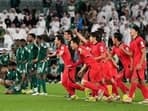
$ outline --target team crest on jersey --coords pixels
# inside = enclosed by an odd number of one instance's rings
[[[86,47],[86,49],[90,51],[92,49],[90,47]]]
[[[141,40],[140,44],[143,48],[144,46],[144,42],[142,41]]]
[[[64,50],[64,46],[63,47],[62,45],[61,50]]]
[[[130,48],[126,47],[126,50],[129,51],[129,49]]]
[[[101,53],[102,52],[104,51],[102,45],[100,48]]]

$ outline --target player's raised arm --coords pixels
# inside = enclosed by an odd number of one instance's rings
[[[87,43],[88,41],[82,34],[77,31],[77,29],[76,29],[73,31],[82,42]]]

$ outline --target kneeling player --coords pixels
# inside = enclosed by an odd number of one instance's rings
[[[10,62],[8,68],[8,70],[6,70],[7,72],[4,78],[5,79],[0,79],[0,84],[6,87],[7,89],[5,93],[8,94],[17,94],[21,92],[21,87],[20,83],[21,77],[17,70],[16,69],[16,63],[14,62]]]

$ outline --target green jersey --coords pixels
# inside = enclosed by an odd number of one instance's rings
[[[0,65],[8,65],[10,58],[9,54],[4,54],[0,55]]]
[[[20,47],[22,48],[18,48],[16,51],[16,60],[17,64],[21,64],[26,62],[27,57],[28,53],[25,49],[26,48]]]
[[[47,50],[48,48],[46,44],[43,43],[39,45],[38,48],[38,54],[37,58],[39,62],[45,59],[47,55]]]
[[[19,72],[15,70],[9,70],[7,74],[5,79],[7,80],[11,80],[15,82],[19,82],[21,80],[21,76]]]
[[[5,80],[12,80],[14,82],[12,86],[6,88],[8,88],[8,90],[14,91],[12,92],[16,94],[21,92],[21,85],[20,84],[21,80],[21,76],[19,72],[15,70],[9,70],[6,76]]]
[[[38,54],[38,50],[37,46],[33,43],[29,44],[28,44],[25,48],[28,53],[27,57],[27,61],[30,62],[32,62],[32,60],[36,59]]]
[[[41,43],[38,47],[38,53],[37,60],[38,58],[37,69],[37,73],[42,74],[46,74],[48,71],[48,62],[49,61],[45,60],[47,55],[48,46],[44,43]],[[44,61],[43,62],[43,60],[44,60]]]
[[[38,52],[38,50],[37,46],[33,43],[28,44],[25,48],[25,49],[27,52],[27,60],[26,58],[27,62],[26,67],[26,72],[29,73],[30,73],[31,70],[36,70],[36,63],[35,65],[32,61],[37,58]]]
[[[26,73],[27,72],[26,69],[27,56],[28,54],[27,50],[25,48],[21,47],[20,49],[19,47],[16,51],[16,59],[17,65],[17,69],[22,75],[22,73]]]

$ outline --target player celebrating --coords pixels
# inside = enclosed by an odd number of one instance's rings
[[[112,55],[115,55],[116,54],[119,58],[123,66],[123,71],[122,69],[120,77],[117,77],[117,82],[119,86],[124,94],[127,94],[129,90],[128,89],[122,82],[122,78],[125,77],[125,78],[130,80],[131,76],[131,74],[132,60],[131,56],[128,55],[131,53],[131,52],[129,47],[123,43],[122,42],[122,35],[120,33],[116,32],[112,38],[114,45],[114,47],[112,49]]]
[[[100,68],[99,65],[96,60],[95,60],[93,56],[87,48],[83,46],[80,46],[80,42],[78,38],[73,38],[71,41],[71,47],[75,50],[77,50],[80,56],[80,60],[79,63],[84,63],[87,67],[88,69],[86,73],[83,77],[82,80],[82,82],[81,82],[84,87],[89,88],[92,92],[92,97],[89,98],[89,101],[95,101],[98,99],[95,97],[98,97],[98,93],[101,92],[102,89],[99,88],[97,84],[102,81],[103,77],[102,79],[102,76],[100,72]]]
[[[100,30],[95,32],[90,33],[90,35],[89,40],[85,39],[80,33],[75,30],[76,35],[84,42],[85,46],[87,46],[87,50],[88,48],[89,50],[93,56],[95,60],[99,63],[99,68],[100,66],[102,70],[101,71],[103,80],[101,85],[99,86],[104,90],[104,94],[107,98],[104,100],[109,100],[114,97],[109,96],[108,90],[107,89],[107,85],[106,83],[112,84],[113,88],[113,92],[115,95],[114,100],[118,100],[120,98],[117,90],[117,85],[115,79],[114,79],[117,74],[117,70],[116,66],[117,66],[116,64],[110,56],[109,52],[108,52],[104,42],[101,40],[102,34],[102,32]]]
[[[130,46],[132,53],[128,55],[131,55],[133,59],[132,68],[131,82],[131,86],[129,92],[128,97],[123,99],[124,103],[125,102],[131,103],[133,99],[133,96],[137,87],[140,88],[141,91],[144,97],[144,100],[138,103],[144,103],[148,104],[148,89],[145,84],[144,80],[145,75],[144,74],[146,66],[146,49],[145,44],[143,39],[139,34],[140,31],[138,26],[134,25],[131,28],[130,32],[132,39],[131,44],[130,42]]]
[[[62,84],[69,94],[70,95],[70,99],[75,99],[79,98],[75,95],[75,89],[77,89],[83,91],[84,91],[84,88],[75,83],[75,79],[76,67],[73,67],[73,63],[74,64],[72,60],[71,55],[69,51],[68,46],[67,47],[64,43],[64,38],[62,36],[58,35],[57,35],[55,39],[55,43],[57,47],[57,51],[53,54],[48,56],[51,57],[56,55],[62,58],[64,63],[64,71],[62,75]]]

